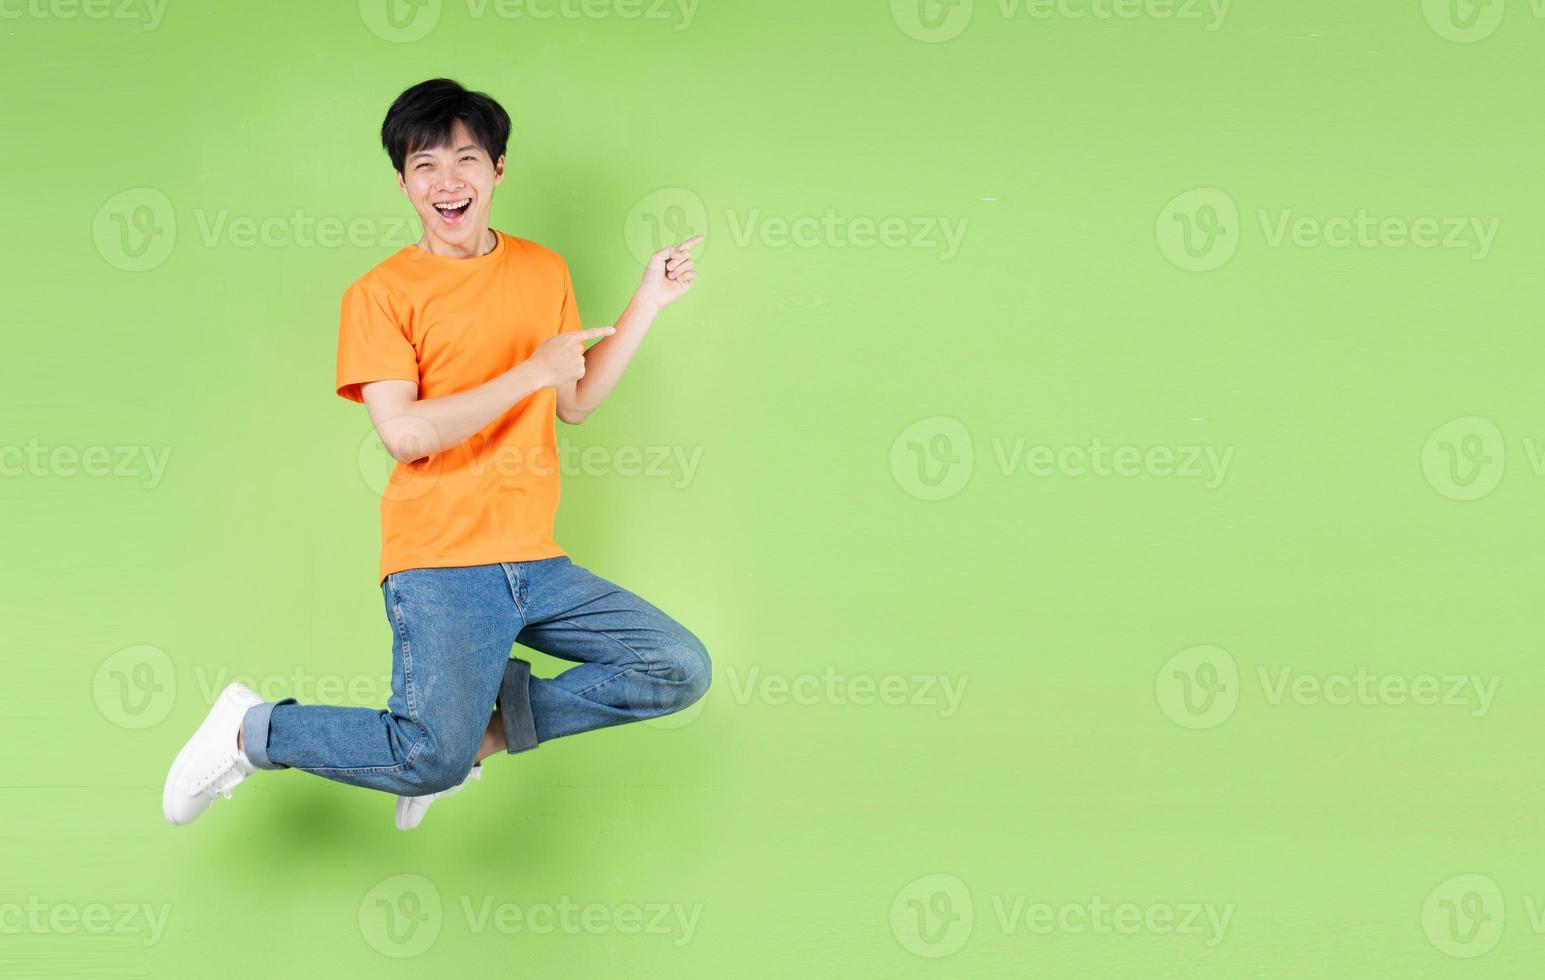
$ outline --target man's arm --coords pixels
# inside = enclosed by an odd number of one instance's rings
[[[401,462],[410,462],[460,445],[514,405],[543,387],[569,387],[586,372],[584,341],[613,334],[614,328],[598,328],[562,333],[545,341],[531,357],[476,388],[441,397],[420,400],[416,383],[405,380],[380,380],[361,385],[360,392],[377,432],[390,455]]]
[[[574,425],[582,423],[609,394],[619,380],[641,344],[659,310],[636,294],[614,327],[615,332],[608,342],[595,344],[585,355],[585,372],[583,377],[558,388],[557,413],[562,421]]]
[[[585,369],[574,381],[557,385],[557,415],[566,423],[579,425],[605,400],[622,376],[660,310],[685,294],[696,278],[691,249],[702,243],[704,236],[698,235],[678,245],[663,249],[651,255],[641,285],[614,327],[614,335],[590,348],[585,354]]]

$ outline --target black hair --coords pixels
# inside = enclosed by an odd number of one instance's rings
[[[511,127],[509,116],[499,103],[484,93],[470,91],[451,79],[437,78],[414,85],[399,95],[388,111],[382,126],[381,141],[396,171],[402,174],[407,156],[427,148],[445,146],[450,143],[455,121],[459,119],[495,163],[504,154]]]

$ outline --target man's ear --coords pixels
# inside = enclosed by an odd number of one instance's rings
[[[405,183],[404,177],[402,171],[396,171],[397,182],[400,191],[405,197],[408,196],[408,192]]]
[[[495,174],[494,183],[496,186],[501,183],[504,178],[505,172],[505,158],[502,154],[495,162]]]

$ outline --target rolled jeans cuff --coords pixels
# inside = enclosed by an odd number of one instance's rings
[[[268,754],[268,739],[272,710],[279,705],[298,703],[292,696],[277,702],[263,702],[248,709],[244,716],[242,724],[243,738],[243,751],[251,762],[259,769],[284,769],[290,767],[272,761]]]
[[[508,753],[515,753],[535,748],[538,744],[529,696],[530,663],[517,658],[511,658],[506,665],[497,701],[501,717]]]

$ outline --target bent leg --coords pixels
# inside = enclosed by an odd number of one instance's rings
[[[515,752],[553,738],[668,714],[691,705],[704,695],[711,681],[711,662],[703,643],[688,629],[645,600],[562,557],[521,564],[520,572],[527,580],[526,623],[516,640],[525,646],[579,664],[552,678],[531,677],[526,662],[513,659],[507,667],[499,701],[507,731],[529,723],[531,739],[510,741],[506,751]]]
[[[521,619],[505,571],[499,564],[453,568],[421,568],[390,574],[381,587],[393,633],[392,693],[386,710],[299,704],[292,698],[251,708],[243,724],[247,755],[259,768],[295,768],[341,782],[404,795],[423,795],[456,786],[470,770],[487,726]]]

